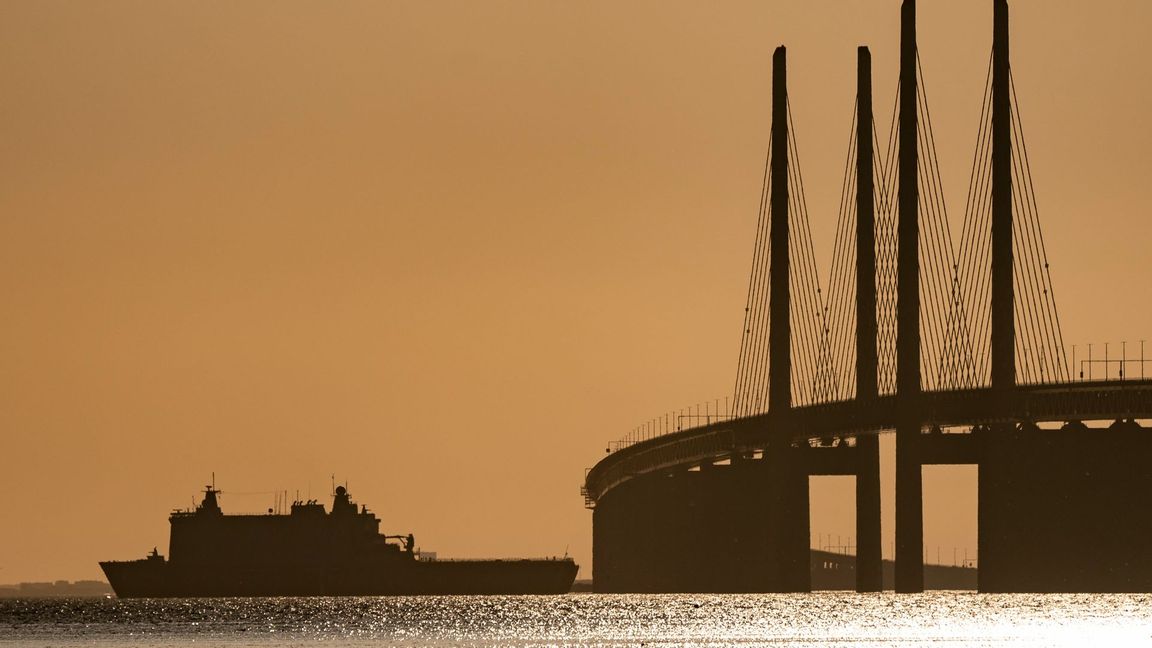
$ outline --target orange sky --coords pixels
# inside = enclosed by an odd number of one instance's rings
[[[134,558],[167,541],[166,513],[189,502],[214,470],[228,511],[263,511],[277,488],[326,498],[332,472],[395,533],[413,531],[422,547],[445,556],[573,554],[590,575],[591,517],[577,494],[584,470],[602,456],[604,446],[650,416],[732,392],[768,128],[771,50],[787,43],[791,99],[818,259],[826,277],[854,97],[855,47],[871,45],[882,139],[895,89],[898,1],[810,2],[589,1],[585,2],[186,2],[10,0],[0,5],[0,324],[0,582],[100,577],[97,560]],[[1013,67],[1067,345],[1149,337],[1147,178],[1152,177],[1152,61],[1145,50],[1152,8],[1137,0],[1087,3],[1012,1]],[[920,50],[953,226],[959,228],[991,39],[991,2],[921,1]],[[926,547],[975,551],[975,469],[926,468]],[[851,479],[815,479],[812,534],[853,534]]]

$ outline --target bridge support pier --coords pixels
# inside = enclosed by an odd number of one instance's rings
[[[856,438],[856,528],[857,542],[856,565],[856,592],[878,592],[883,590],[882,564],[880,468],[879,463],[879,437],[875,435],[865,435]]]
[[[594,589],[598,592],[807,592],[810,585],[807,449],[787,447],[774,462],[766,452],[764,460],[738,460],[729,465],[707,465],[700,470],[638,476],[614,488],[599,499],[593,512]],[[774,463],[790,466],[781,473],[772,469]]]
[[[757,513],[764,499],[766,475],[756,461],[748,465],[717,466],[695,471],[647,475],[630,480],[600,498],[593,513],[594,588],[598,592],[661,593],[668,592],[763,592],[770,575],[765,549],[768,536],[766,519]]]
[[[780,435],[780,439],[765,451],[769,482],[767,519],[770,539],[766,548],[774,568],[774,575],[766,584],[766,591],[785,593],[810,591],[810,531],[808,454],[812,451],[807,446],[793,447],[787,442],[787,435]]]
[[[1030,425],[995,427],[981,430],[981,459],[979,471],[978,589],[984,592],[1152,592],[1152,554],[1147,545],[1152,532],[1152,432],[1130,423],[1120,422],[1107,429],[1091,429],[1075,423],[1058,430],[1042,430]]]
[[[916,424],[906,425],[897,428],[896,449],[895,586],[896,592],[907,593],[922,592],[924,588],[922,467],[919,449],[920,426]]]

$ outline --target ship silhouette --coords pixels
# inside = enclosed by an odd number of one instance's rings
[[[169,558],[154,550],[141,560],[99,562],[117,597],[306,596],[505,594],[555,594],[569,591],[579,568],[571,558],[456,560],[433,559],[418,552],[413,535],[386,535],[379,532],[380,520],[364,506],[358,508],[343,485],[336,488],[330,513],[315,500],[293,502],[287,514],[224,515],[214,486],[206,486],[202,502],[194,509],[174,511],[170,516]]]

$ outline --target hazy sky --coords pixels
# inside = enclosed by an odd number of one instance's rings
[[[897,71],[899,2],[506,1],[502,2],[102,1],[8,0],[0,4],[0,425],[0,582],[101,577],[97,560],[134,558],[167,543],[169,509],[188,505],[214,470],[226,512],[264,511],[278,488],[327,500],[331,473],[380,516],[387,533],[414,533],[421,548],[456,557],[573,554],[590,576],[592,523],[577,488],[606,445],[647,418],[732,392],[769,119],[770,59],[774,46],[788,44],[790,95],[821,273],[826,276],[854,97],[856,46],[872,46],[880,138],[886,135]],[[1149,337],[1148,179],[1152,174],[1152,62],[1146,48],[1152,8],[1144,1],[1012,1],[1012,62],[1067,345]],[[991,39],[990,2],[920,2],[920,51],[954,231],[959,231]],[[975,469],[926,468],[926,548],[950,561],[952,546],[975,552]],[[812,534],[853,535],[851,478],[815,478]]]

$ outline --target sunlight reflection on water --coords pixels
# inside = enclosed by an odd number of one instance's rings
[[[955,592],[935,592],[919,595],[824,593],[801,595],[591,595],[500,597],[418,597],[112,600],[0,600],[0,645],[182,646],[192,643],[220,646],[302,646],[321,642],[332,647],[365,645],[470,647],[601,646],[911,646],[945,641],[949,646],[1152,645],[1152,595],[983,595]]]

